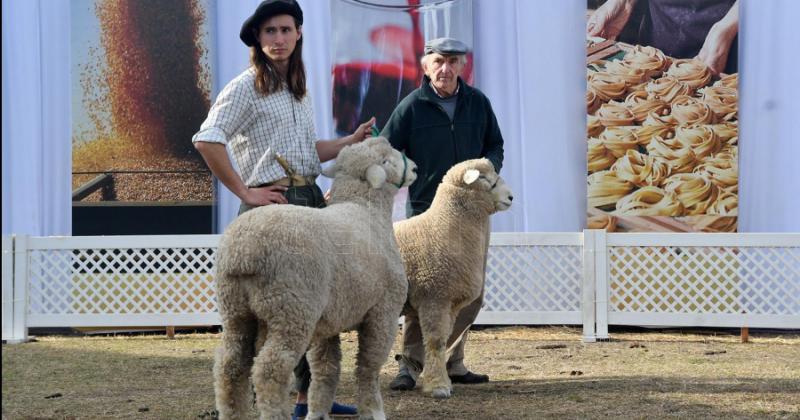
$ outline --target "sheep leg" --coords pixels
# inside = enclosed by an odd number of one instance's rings
[[[435,303],[419,307],[418,313],[425,351],[425,360],[422,372],[420,376],[423,382],[423,392],[430,393],[435,398],[447,398],[451,396],[452,385],[446,370],[446,347],[448,338],[452,331],[455,317],[450,307],[442,307]]]
[[[333,403],[336,389],[339,381],[341,356],[340,337],[336,335],[320,342],[313,344],[307,354],[312,378],[308,396],[309,404],[309,412],[306,420],[327,419],[329,410]]]
[[[245,317],[223,319],[223,329],[222,346],[217,350],[214,367],[216,405],[219,415],[219,419],[237,419],[246,417],[251,405],[251,391],[249,385],[249,373],[253,360],[256,323],[254,319]]]
[[[387,359],[392,347],[397,330],[397,311],[374,308],[366,317],[359,328],[356,376],[358,391],[358,411],[361,419],[385,420],[386,417],[380,392],[379,379],[380,369]]]
[[[289,401],[289,394],[291,375],[293,369],[307,348],[310,341],[310,327],[306,325],[286,325],[276,328],[275,322],[269,322],[270,329],[265,342],[255,358],[252,371],[252,379],[256,394],[256,405],[262,420],[285,420],[291,416],[291,405]]]

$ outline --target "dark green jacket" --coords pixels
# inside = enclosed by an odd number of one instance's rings
[[[503,156],[503,139],[495,116],[488,98],[477,89],[469,86],[459,78],[459,93],[452,123],[443,108],[433,100],[437,97],[430,85],[430,80],[426,75],[421,86],[403,99],[393,112],[381,133],[397,149],[403,152],[418,165],[417,180],[409,187],[409,197],[414,216],[427,210],[444,175],[453,165],[466,160],[484,157],[490,160],[499,173],[502,166]]]

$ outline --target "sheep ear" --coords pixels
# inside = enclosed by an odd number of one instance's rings
[[[334,178],[337,171],[337,166],[335,162],[327,167],[322,169],[321,174],[326,177],[329,178]]]
[[[378,165],[371,165],[366,172],[366,180],[370,183],[371,187],[375,189],[379,188],[386,182],[387,176],[386,172],[382,166]]]
[[[472,184],[474,182],[479,178],[480,174],[479,170],[474,169],[470,169],[465,172],[465,173],[463,177],[463,181],[468,185]]]

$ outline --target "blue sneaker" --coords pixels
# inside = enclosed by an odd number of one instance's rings
[[[358,415],[357,408],[353,406],[340,404],[334,401],[331,409],[329,414],[334,417],[339,416],[354,416]]]
[[[332,406],[329,414],[334,417],[341,416],[354,416],[358,415],[356,407],[347,405],[340,404],[335,401]],[[291,420],[299,420],[305,417],[308,413],[308,405],[305,403],[296,403],[295,406],[294,412]]]

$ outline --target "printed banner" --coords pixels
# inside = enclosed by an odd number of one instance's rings
[[[641,0],[634,2],[623,0],[589,1],[587,13],[587,105],[588,227],[619,231],[731,232],[737,231],[738,191],[738,88],[737,55],[738,12],[735,0]]]
[[[423,75],[420,64],[425,41],[441,37],[456,38],[472,48],[473,42],[472,2],[467,0],[440,1],[426,0],[334,0],[331,4],[333,40],[333,117],[337,134],[344,135],[351,134],[359,124],[375,115],[379,129],[384,126],[395,107],[405,96],[418,87]],[[468,83],[472,83],[472,54],[470,51],[462,77]]]
[[[468,0],[333,0],[331,5],[333,40],[333,117],[336,134],[342,136],[351,134],[359,124],[374,116],[378,130],[383,128],[397,104],[420,85],[423,75],[420,62],[426,40],[444,37],[457,38],[470,48],[461,78],[471,85],[473,81],[473,33],[472,2]],[[402,188],[396,196],[393,220],[403,220],[406,216],[407,188]]]
[[[72,89],[73,201],[112,201],[157,202],[212,201],[211,175],[190,140],[207,114],[209,107],[212,43],[209,34],[210,0],[176,0],[154,1],[130,0],[71,0],[72,34],[71,48],[72,64]]]

